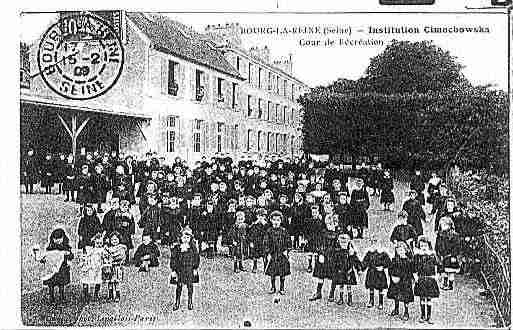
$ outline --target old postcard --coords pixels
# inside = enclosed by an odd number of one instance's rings
[[[319,4],[273,2],[263,10],[194,10],[60,9],[51,12],[26,9],[20,12],[19,156],[20,238],[14,245],[20,246],[20,327],[221,328],[505,328],[511,325],[509,186],[509,113],[510,101],[511,1],[456,1],[449,6],[446,1],[376,1],[369,5],[340,4],[327,8]]]

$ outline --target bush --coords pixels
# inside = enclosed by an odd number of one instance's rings
[[[482,261],[482,271],[490,286],[490,290],[494,293],[506,325],[510,325],[510,270],[511,264],[509,206],[509,179],[506,175],[501,177],[482,171],[473,173],[470,171],[462,173],[456,170],[452,172],[448,179],[452,191],[467,214],[480,220],[484,226],[484,231],[488,244],[480,244],[478,254],[485,257]],[[498,263],[505,267],[499,267]]]

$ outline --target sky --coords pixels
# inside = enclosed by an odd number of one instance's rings
[[[382,13],[376,14],[359,14],[355,13],[341,14],[290,14],[276,13],[270,14],[254,13],[250,14],[238,13],[223,14],[219,13],[167,13],[169,17],[191,26],[198,32],[203,32],[207,24],[221,24],[238,22],[241,26],[250,28],[263,26],[292,28],[298,26],[310,26],[351,28],[352,35],[342,34],[290,34],[286,35],[250,34],[243,34],[243,46],[247,48],[255,46],[260,47],[267,45],[270,49],[272,58],[293,54],[293,70],[296,77],[312,87],[327,84],[339,78],[357,79],[363,76],[370,59],[380,53],[392,39],[413,41],[432,40],[434,44],[451,53],[464,68],[463,73],[474,85],[491,85],[497,89],[507,90],[507,16],[495,14],[443,14],[439,13],[422,15],[405,13],[397,14]],[[36,40],[40,35],[57,17],[53,14],[23,14],[21,18],[22,31],[21,40],[29,42]],[[483,27],[489,29],[490,33],[458,33],[436,34],[423,32],[426,26],[447,27]],[[389,26],[417,28],[421,30],[421,34],[368,34],[369,26],[377,28]],[[384,45],[370,46],[338,46],[339,39],[365,40],[370,39],[382,41]],[[322,46],[327,38],[335,41],[336,45],[331,47],[317,46],[304,46],[305,43],[318,40]]]

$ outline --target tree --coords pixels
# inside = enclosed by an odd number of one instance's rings
[[[382,53],[371,59],[368,67],[366,71],[366,76],[362,78],[362,84],[370,89],[368,90],[386,94],[409,93],[413,92],[424,93],[435,91],[440,91],[463,84],[469,85],[461,72],[463,68],[450,53],[436,46],[430,41],[413,42],[393,40]]]

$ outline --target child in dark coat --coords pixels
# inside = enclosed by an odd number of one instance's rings
[[[129,263],[130,251],[134,248],[132,236],[135,234],[135,221],[133,216],[130,211],[130,202],[124,199],[120,203],[120,209],[116,212],[114,220],[114,230],[110,233],[108,237],[111,238],[111,233],[116,232],[121,245],[123,245],[126,247],[125,252],[125,258],[124,263],[127,264]]]
[[[347,293],[347,305],[352,307],[352,292],[351,287],[357,284],[357,279],[356,275],[361,273],[362,269],[362,265],[357,255],[354,247],[349,235],[346,233],[339,233],[338,238],[338,243],[331,254],[332,256],[332,290],[334,294],[336,286],[340,286],[338,305],[342,305],[344,302],[344,287],[346,287]]]
[[[160,208],[157,203],[157,195],[147,195],[148,205],[144,210],[139,221],[139,227],[143,229],[143,235],[150,235],[153,241],[159,240],[159,229],[161,222],[160,218],[161,212]]]
[[[74,258],[68,238],[63,228],[57,228],[50,234],[49,241],[46,251],[47,252],[35,257],[35,258],[45,265],[45,272],[42,276],[43,281],[43,285],[48,286],[50,302],[54,304],[54,296],[55,288],[59,286],[61,301],[65,301],[64,287],[70,283],[70,267],[68,262]]]
[[[179,243],[180,238],[182,229],[184,225],[185,214],[179,204],[176,196],[171,196],[168,192],[164,192],[162,197],[161,218],[161,240],[163,245],[172,246]]]
[[[173,310],[178,310],[180,306],[180,301],[183,285],[187,285],[188,295],[188,309],[193,310],[193,283],[199,283],[198,267],[199,269],[200,259],[197,247],[192,240],[193,235],[191,230],[187,227],[182,231],[181,238],[181,243],[176,245],[171,249],[170,264],[171,273],[170,280],[171,284],[176,284],[175,302]]]
[[[318,257],[316,261],[313,273],[313,277],[317,279],[317,289],[313,296],[308,300],[314,301],[322,298],[322,289],[325,279],[331,278],[333,264],[332,263],[332,256],[331,254],[336,245],[337,239],[337,216],[333,213],[325,215],[325,220],[321,241],[317,248]],[[334,299],[334,295],[335,287],[332,285],[328,301],[333,303]],[[332,206],[328,208],[332,211]]]
[[[309,218],[310,209],[304,204],[302,195],[297,192],[294,196],[294,201],[291,207],[291,220],[290,227],[291,231],[290,233],[293,237],[293,249],[300,249],[300,242],[304,235],[304,225],[305,219]]]
[[[394,186],[392,177],[390,176],[390,172],[386,169],[381,180],[381,184],[382,190],[380,201],[384,206],[384,210],[387,211],[391,211],[390,206],[395,202],[395,198],[393,192]]]
[[[138,246],[134,255],[134,262],[137,267],[139,267],[139,271],[145,272],[149,272],[149,267],[159,267],[159,262],[160,252],[158,248],[151,238],[151,234],[143,234],[142,240],[142,244]]]
[[[406,211],[402,211],[398,213],[397,225],[394,228],[391,235],[390,240],[396,247],[399,242],[403,242],[407,244],[412,249],[417,236],[417,232],[413,226],[407,223],[407,219],[408,215]]]
[[[248,226],[245,219],[245,213],[242,211],[237,211],[236,216],[236,221],[228,235],[230,238],[232,249],[232,254],[234,257],[234,272],[244,271],[242,263],[245,253],[248,239],[247,238]]]
[[[305,252],[309,253],[308,266],[307,272],[311,272],[313,271],[312,265],[317,257],[318,244],[322,241],[322,231],[324,226],[324,222],[320,213],[320,209],[318,205],[314,204],[311,207],[311,217],[304,221],[305,234],[305,238],[307,241],[305,248]]]
[[[207,258],[213,258],[214,254],[217,253],[217,246],[218,234],[221,226],[219,213],[215,209],[214,203],[210,199],[206,205],[206,210],[204,214],[201,218],[202,219],[201,230],[203,234],[201,240],[207,243]]]
[[[276,284],[275,282],[277,276],[280,280],[280,285],[279,294],[284,295],[285,293],[284,288],[286,276],[290,275],[289,250],[291,247],[291,243],[290,236],[286,230],[286,229],[281,226],[283,215],[278,211],[273,211],[270,216],[272,227],[268,229],[265,242],[267,257],[268,260],[267,267],[265,274],[271,277],[271,289],[268,293],[272,294],[276,293]]]
[[[415,239],[419,236],[423,235],[423,223],[426,219],[426,216],[421,204],[417,199],[417,193],[414,189],[409,192],[409,199],[405,201],[403,205],[402,210],[406,211],[408,215],[407,220],[408,224],[412,225],[415,228],[417,235]]]
[[[94,209],[92,204],[88,203],[85,207],[83,211],[83,215],[79,222],[78,229],[78,234],[79,238],[78,247],[80,249],[85,249],[86,246],[93,246],[91,239],[97,234],[102,232],[102,226],[98,217]]]
[[[367,305],[370,308],[374,306],[374,302],[375,290],[377,290],[379,299],[378,309],[383,309],[383,290],[388,288],[388,283],[385,269],[389,268],[391,261],[389,255],[381,247],[371,247],[363,259],[363,269],[367,269],[365,284],[365,286],[369,291],[369,301]]]
[[[414,301],[413,290],[412,286],[413,282],[413,273],[414,269],[412,260],[409,256],[409,248],[407,244],[403,242],[399,242],[395,249],[395,255],[392,260],[389,269],[389,275],[391,279],[387,294],[387,297],[394,300],[394,309],[390,315],[391,316],[395,316],[399,315],[399,302],[403,302],[404,306],[404,313],[402,318],[405,322],[409,319],[408,304]]]
[[[441,271],[443,281],[442,290],[452,290],[454,285],[455,273],[460,271],[459,263],[457,258],[460,253],[460,236],[454,229],[454,224],[451,218],[447,217],[443,217],[440,221],[440,229],[436,236],[435,250],[438,257],[442,264]]]
[[[414,291],[414,295],[420,297],[421,316],[420,323],[426,322],[429,324],[433,324],[431,320],[431,314],[432,310],[431,299],[439,297],[439,288],[437,282],[437,274],[438,262],[435,254],[431,246],[431,242],[424,235],[418,238],[418,251],[414,256],[413,263],[415,282]]]
[[[256,215],[256,221],[249,227],[248,231],[248,235],[250,247],[251,256],[253,260],[253,267],[252,272],[256,273],[257,269],[257,265],[258,259],[263,258],[263,268],[265,272],[265,270],[267,261],[266,257],[265,248],[264,242],[266,233],[268,228],[268,224],[266,219],[267,215],[267,211],[262,208],[257,210]]]

